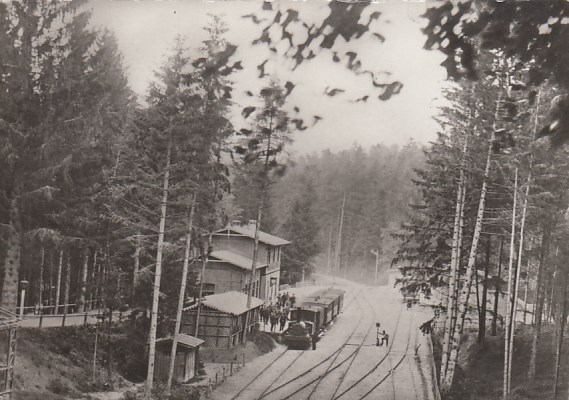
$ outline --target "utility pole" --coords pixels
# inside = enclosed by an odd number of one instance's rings
[[[345,191],[344,191],[342,204],[339,224],[338,237],[337,235],[336,251],[335,270],[336,268],[338,274],[340,272],[341,250],[342,235],[343,223],[345,207],[346,199],[346,195]]]
[[[375,267],[374,284],[377,284],[378,266],[379,255],[379,251],[371,250],[370,250],[372,254],[374,254],[376,257]]]
[[[333,223],[331,223],[330,227],[330,231],[328,247],[327,258],[327,273],[330,274],[331,272],[331,255],[332,245],[333,227]]]

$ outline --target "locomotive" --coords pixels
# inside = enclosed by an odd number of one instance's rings
[[[289,327],[284,331],[282,336],[284,344],[290,349],[301,350],[305,350],[313,347],[319,336],[324,329],[339,313],[343,306],[344,294],[344,290],[330,288],[321,290],[307,298],[295,308],[291,310],[291,314]]]

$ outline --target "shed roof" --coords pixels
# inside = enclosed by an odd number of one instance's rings
[[[255,230],[247,227],[239,226],[229,225],[224,228],[217,231],[214,233],[219,235],[224,233],[229,235],[233,232],[239,235],[248,237],[254,240],[255,234]],[[290,241],[283,239],[265,232],[259,231],[259,241],[274,246],[278,246],[287,245],[291,243]]]
[[[196,337],[181,333],[177,335],[178,345],[184,346],[190,348],[195,348],[199,346],[204,343],[204,341]],[[174,339],[170,336],[168,337],[160,338],[156,340],[156,343],[163,342],[171,341]]]
[[[234,315],[239,315],[244,314],[247,310],[256,308],[261,306],[264,302],[263,300],[253,297],[251,299],[251,307],[247,309],[247,294],[236,291],[222,293],[206,296],[202,302],[202,305],[216,310],[222,312]],[[197,303],[183,309],[185,311],[195,309],[198,305]]]
[[[216,250],[211,253],[210,256],[219,260],[239,267],[243,269],[250,270],[252,269],[252,259],[248,257],[232,251],[230,250]],[[256,267],[259,268],[265,267],[269,264],[261,262],[258,262]]]

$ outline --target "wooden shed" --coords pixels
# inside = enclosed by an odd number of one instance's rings
[[[252,332],[259,319],[259,308],[264,302],[257,298],[251,297],[251,305],[247,309],[247,294],[235,291],[207,296],[202,300],[199,315],[198,333],[197,337],[204,340],[204,346],[212,348],[231,348],[236,345],[243,342],[244,332]],[[195,329],[198,312],[198,305],[197,303],[183,309],[181,332],[188,334],[195,334]]]
[[[203,340],[184,334],[179,334],[178,339],[173,381],[180,383],[186,383],[195,376],[198,370],[199,350],[199,346],[203,344]],[[156,339],[155,379],[163,382],[167,381],[170,364],[172,345],[173,339],[170,337]]]

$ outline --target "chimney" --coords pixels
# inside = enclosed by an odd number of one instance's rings
[[[239,220],[234,220],[231,222],[231,226],[233,226],[240,227],[241,225],[241,221]]]
[[[255,220],[249,220],[248,223],[248,229],[255,230],[256,224],[257,221]]]

